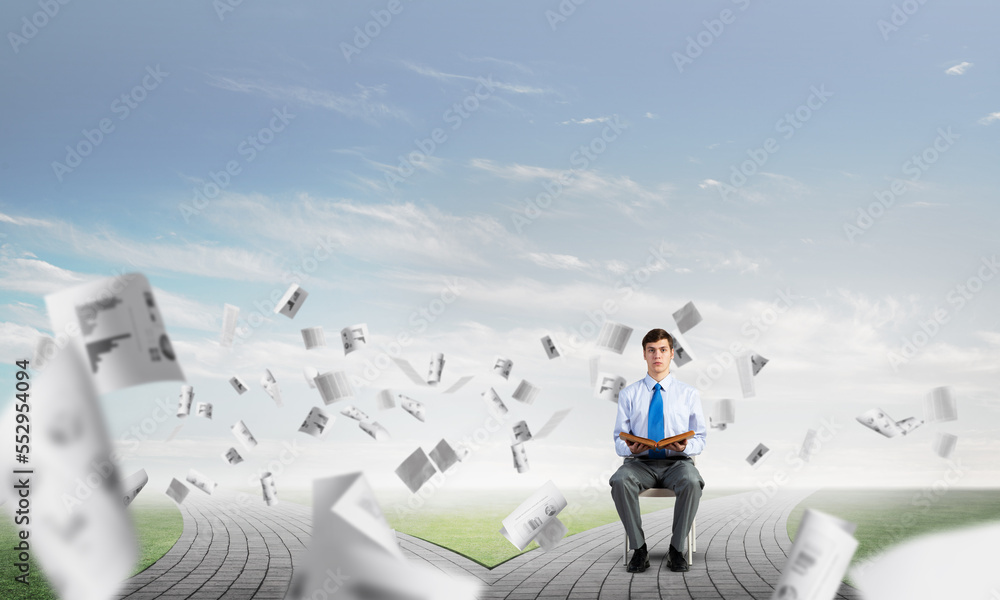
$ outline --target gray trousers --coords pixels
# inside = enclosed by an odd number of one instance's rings
[[[685,553],[687,536],[696,514],[705,483],[690,458],[684,457],[656,460],[628,457],[609,481],[617,511],[624,526],[632,548],[638,548],[645,544],[645,537],[642,529],[638,493],[653,487],[662,487],[670,489],[676,494],[673,516],[671,544],[679,553]]]

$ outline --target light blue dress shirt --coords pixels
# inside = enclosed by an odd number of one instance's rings
[[[677,452],[667,449],[667,456],[692,456],[702,453],[706,443],[706,428],[699,391],[694,387],[676,380],[673,375],[669,374],[661,380],[664,417],[664,438],[679,434],[691,430],[695,431],[695,436],[688,440],[685,452]],[[626,457],[633,455],[624,441],[618,438],[619,433],[624,432],[648,438],[648,410],[656,381],[647,374],[644,378],[622,389],[618,397],[618,409],[614,432],[614,439],[618,455]],[[640,457],[648,455],[647,451],[633,456]]]

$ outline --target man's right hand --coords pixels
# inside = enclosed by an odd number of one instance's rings
[[[626,441],[627,447],[629,448],[633,455],[638,454],[644,452],[653,448],[654,447],[640,442],[632,442]]]

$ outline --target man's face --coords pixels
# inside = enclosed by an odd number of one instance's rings
[[[673,357],[673,352],[667,340],[663,339],[655,342],[646,343],[644,350],[644,358],[647,363],[648,372],[654,379],[659,380],[664,376],[669,374],[670,363]]]

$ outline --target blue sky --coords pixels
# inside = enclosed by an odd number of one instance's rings
[[[166,422],[126,460],[125,471],[147,465],[165,483],[191,466],[235,487],[298,435],[297,424],[319,399],[301,377],[302,364],[359,371],[401,332],[414,333],[403,354],[420,370],[434,351],[446,354],[445,380],[476,374],[476,379],[454,397],[412,387],[394,366],[358,394],[357,405],[371,414],[378,389],[392,387],[428,403],[428,423],[420,424],[399,410],[379,416],[395,437],[370,460],[376,485],[401,487],[391,470],[419,444],[428,450],[442,437],[474,429],[487,417],[477,394],[491,384],[507,399],[522,377],[544,388],[538,403],[514,410],[536,428],[560,408],[573,408],[562,429],[528,448],[533,471],[519,477],[510,466],[505,433],[499,432],[448,485],[534,487],[557,475],[571,487],[609,468],[614,407],[590,397],[587,360],[598,351],[584,344],[559,361],[545,361],[537,339],[548,332],[564,342],[609,298],[617,302],[613,318],[637,329],[624,356],[602,354],[602,364],[632,381],[643,375],[638,339],[691,299],[706,319],[686,336],[698,359],[675,373],[693,385],[733,342],[745,343],[772,360],[758,378],[758,399],[737,401],[737,425],[711,435],[701,468],[718,482],[751,486],[769,476],[742,463],[757,442],[792,450],[827,417],[844,424],[835,450],[823,452],[795,482],[804,485],[930,485],[949,467],[929,450],[936,431],[956,433],[967,485],[996,485],[1000,402],[995,391],[999,348],[997,279],[979,274],[996,254],[997,133],[1000,129],[994,6],[968,2],[918,4],[895,31],[884,29],[898,3],[584,2],[553,28],[545,11],[560,11],[553,3],[403,3],[384,27],[370,24],[390,3],[267,5],[247,0],[221,16],[206,2],[64,7],[33,35],[0,50],[4,144],[0,148],[0,316],[5,364],[31,353],[37,333],[49,331],[42,297],[74,283],[137,268],[153,282],[196,398],[215,403],[215,421],[187,423],[175,442],[163,444],[175,421]],[[324,244],[336,250],[301,282],[311,295],[294,322],[273,314],[231,353],[217,346],[223,303],[239,305],[246,317]],[[960,421],[926,426],[905,439],[885,440],[852,421],[867,408],[881,406],[897,419],[922,413],[922,396],[939,385],[951,385],[960,399]],[[349,468],[375,444],[341,416],[330,435],[287,469],[285,484],[305,488],[309,478]],[[150,415],[156,398],[173,398],[177,385],[163,382],[105,397],[111,432],[124,432]],[[299,328],[322,324],[331,340],[341,327],[367,321],[374,343],[357,356],[302,348]],[[215,457],[234,443],[226,428],[239,417],[269,444],[238,473]],[[911,360],[895,369],[888,359],[939,307],[949,318]],[[415,333],[412,315],[457,280],[463,291],[432,324]],[[15,2],[0,10],[3,32],[17,35],[40,9],[36,2]],[[746,326],[777,300],[786,289],[796,301],[752,340]],[[702,390],[707,412],[715,399],[739,395],[733,369]],[[289,402],[277,410],[256,383],[265,368],[272,368]],[[101,130],[101,142],[69,171],[52,165]],[[639,286],[624,280],[647,262],[652,247],[670,257]],[[491,379],[487,371],[497,353],[516,360],[511,382]],[[366,27],[379,33],[347,60],[343,49]],[[252,393],[238,399],[225,381],[238,372]],[[527,203],[548,189],[560,190],[537,214]],[[959,305],[954,294],[972,278],[982,285]],[[869,207],[894,186],[901,191],[883,211]],[[592,466],[568,476],[560,466],[579,457]],[[861,477],[850,467],[883,457]],[[731,176],[739,168],[753,172],[741,186]],[[698,54],[679,70],[674,53]],[[399,164],[407,156],[419,163],[411,175]],[[917,177],[912,156],[926,157]]]

